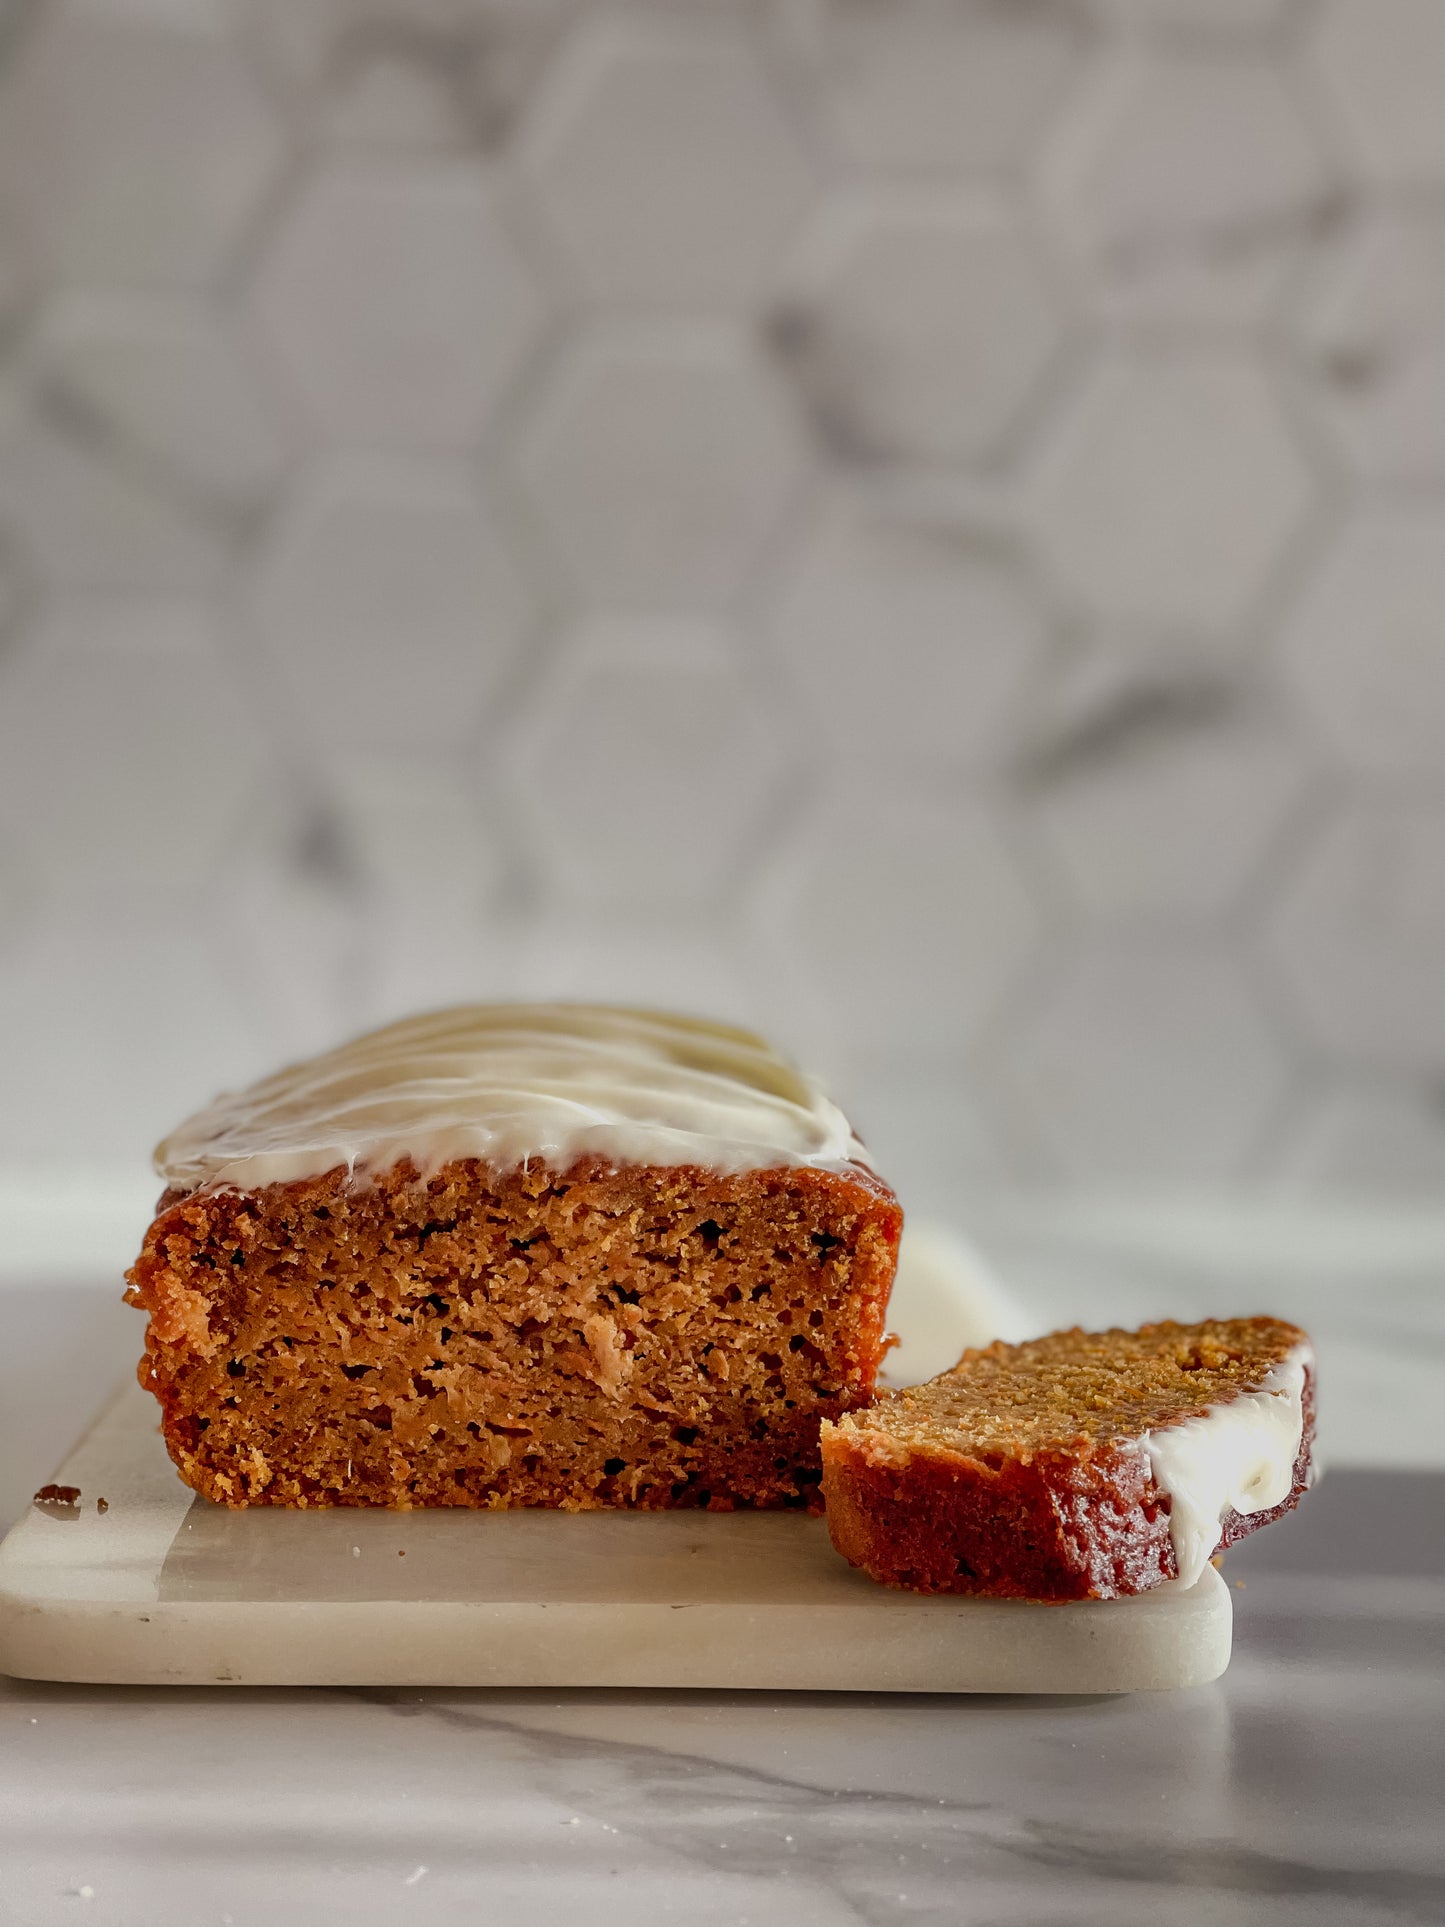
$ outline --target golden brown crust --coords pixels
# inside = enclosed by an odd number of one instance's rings
[[[818,1426],[871,1396],[902,1217],[894,1197],[870,1172],[780,1168],[727,1176],[690,1167],[541,1166],[499,1175],[464,1159],[423,1180],[406,1165],[359,1184],[340,1171],[247,1194],[220,1190],[164,1199],[131,1275],[130,1301],[151,1315],[140,1378],[160,1399],[166,1445],[187,1483],[222,1505],[720,1506],[816,1504],[819,1480]]]
[[[883,1583],[912,1590],[1058,1601],[1111,1598],[1144,1591],[1178,1575],[1166,1496],[1155,1486],[1139,1442],[1146,1431],[1187,1418],[1257,1385],[1307,1338],[1296,1326],[1262,1318],[1146,1326],[1137,1332],[1061,1333],[1020,1346],[996,1345],[967,1353],[954,1370],[823,1428],[824,1489],[830,1534],[842,1556]],[[1268,1512],[1225,1515],[1220,1542],[1223,1547],[1292,1508],[1308,1485],[1314,1424],[1314,1373],[1305,1370],[1302,1435],[1290,1496]]]

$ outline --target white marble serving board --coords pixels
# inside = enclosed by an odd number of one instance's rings
[[[1213,1569],[1187,1593],[1169,1587],[1130,1601],[1070,1606],[915,1597],[873,1585],[833,1553],[823,1522],[793,1513],[664,1513],[225,1511],[195,1497],[179,1483],[157,1433],[155,1403],[136,1385],[117,1396],[56,1476],[83,1494],[77,1508],[32,1508],[0,1548],[0,1669],[22,1677],[110,1683],[693,1687],[931,1692],[1103,1693],[1200,1684],[1223,1672],[1232,1641],[1229,1592]]]
[[[823,1521],[794,1513],[707,1513],[221,1510],[183,1487],[162,1446],[154,1400],[134,1384],[116,1396],[54,1477],[82,1493],[76,1507],[33,1507],[0,1546],[0,1670],[25,1678],[104,1683],[622,1687],[1092,1694],[1190,1686],[1216,1678],[1228,1664],[1233,1626],[1229,1592],[1213,1568],[1190,1590],[1166,1587],[1132,1600],[1065,1606],[924,1597],[890,1591],[857,1574],[832,1550]],[[906,1245],[890,1319],[901,1338],[893,1378],[923,1377],[1018,1317],[959,1242]]]

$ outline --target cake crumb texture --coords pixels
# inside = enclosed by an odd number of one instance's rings
[[[586,1160],[561,1172],[538,1162],[503,1174],[464,1158],[423,1177],[407,1161],[358,1181],[342,1169],[249,1192],[219,1189],[165,1196],[130,1278],[129,1301],[150,1314],[141,1380],[160,1400],[166,1444],[186,1483],[220,1505],[668,1507],[817,1506],[821,1476],[819,1425],[868,1400],[884,1346],[883,1323],[902,1217],[892,1193],[868,1171],[781,1167],[726,1174],[691,1166],[622,1166]]]

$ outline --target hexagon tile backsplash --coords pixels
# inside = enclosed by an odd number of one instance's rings
[[[1445,168],[1441,0],[251,0],[20,0],[0,12],[0,1158],[17,1168],[138,1168],[151,1139],[212,1088],[409,1006],[476,995],[583,995],[696,1006],[760,1024],[829,1075],[913,1203],[948,1212],[1013,1186],[1403,1195],[1445,1190]]]

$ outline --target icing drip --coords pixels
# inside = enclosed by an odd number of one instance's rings
[[[1195,1417],[1145,1435],[1143,1445],[1155,1483],[1170,1498],[1170,1530],[1182,1586],[1194,1584],[1219,1545],[1223,1518],[1231,1509],[1244,1516],[1276,1506],[1290,1494],[1303,1432],[1303,1396],[1306,1371],[1314,1364],[1311,1347],[1300,1344],[1258,1386]]]
[[[172,1189],[221,1186],[250,1189],[319,1175],[341,1164],[351,1172],[384,1169],[408,1157],[424,1175],[455,1158],[477,1158],[503,1170],[537,1159],[563,1168],[583,1155],[598,1156],[612,1163],[695,1164],[725,1173],[787,1165],[834,1169],[867,1161],[844,1116],[813,1083],[749,1032],[697,1019],[607,1006],[498,1004],[427,1013],[368,1034],[217,1100],[182,1124],[155,1151],[156,1170]]]

